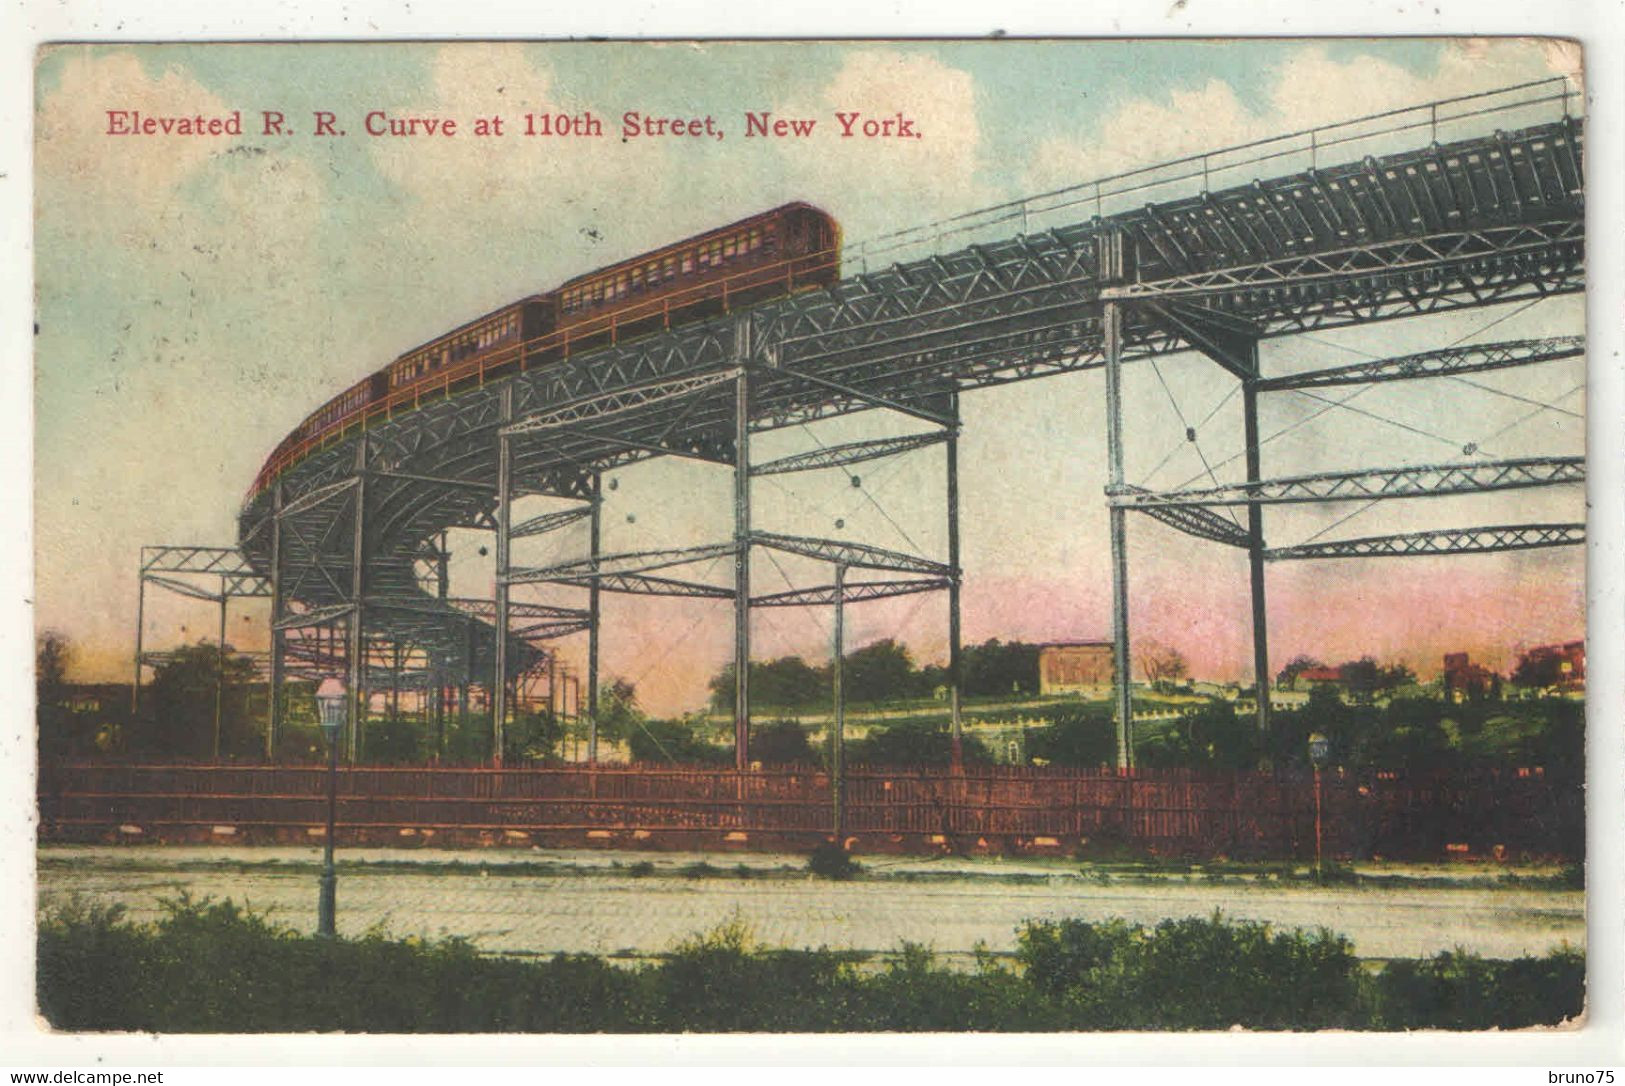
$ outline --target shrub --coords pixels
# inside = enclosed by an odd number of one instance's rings
[[[1327,932],[1274,931],[1267,925],[1211,917],[1166,921],[1150,929],[1116,920],[1096,924],[1073,920],[1032,922],[1020,930],[1015,970],[980,952],[974,970],[944,967],[925,946],[907,944],[880,970],[859,970],[845,955],[825,950],[790,951],[759,947],[739,917],[684,942],[658,964],[618,967],[593,955],[563,954],[539,962],[485,957],[466,939],[388,939],[378,930],[356,939],[325,940],[294,933],[232,903],[180,898],[155,925],[131,924],[117,911],[71,903],[43,917],[39,928],[38,1004],[57,1029],[172,1032],[831,1031],[1135,1029],[1514,1028],[1573,1019],[1584,1007],[1584,959],[1568,948],[1546,957],[1497,962],[1458,952],[1419,962],[1393,961],[1375,978],[1363,974],[1346,939]]]
[[[820,845],[810,854],[807,864],[808,871],[818,877],[836,880],[850,880],[862,872],[861,865],[854,861],[838,843],[825,843]]]
[[[1578,951],[1565,947],[1546,957],[1493,961],[1459,950],[1421,961],[1390,961],[1376,980],[1377,1027],[1387,1029],[1429,1028],[1467,1030],[1553,1025],[1578,1016],[1584,1008],[1585,979],[1584,958]]]

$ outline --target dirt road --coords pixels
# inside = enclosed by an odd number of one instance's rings
[[[1449,885],[1314,887],[1195,875],[1126,879],[1081,872],[1076,864],[979,860],[874,860],[868,878],[852,882],[819,881],[800,874],[800,857],[597,853],[395,853],[355,851],[339,871],[339,931],[352,936],[380,924],[391,935],[465,935],[489,953],[580,951],[638,957],[664,952],[686,937],[739,917],[764,945],[888,952],[908,940],[956,957],[983,945],[997,953],[1014,949],[1016,930],[1024,920],[1070,917],[1096,921],[1118,916],[1140,924],[1213,912],[1290,927],[1326,927],[1350,937],[1362,958],[1418,957],[1460,946],[1492,958],[1544,953],[1561,943],[1584,946],[1584,899],[1580,891],[1504,886],[1492,876],[1451,880]],[[293,928],[315,929],[315,849],[65,848],[41,849],[40,890],[42,908],[71,896],[99,904],[122,903],[134,919],[158,917],[160,900],[186,891],[249,904]]]

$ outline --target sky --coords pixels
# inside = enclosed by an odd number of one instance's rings
[[[1551,41],[1372,41],[676,44],[463,44],[72,46],[42,52],[36,86],[36,620],[73,640],[80,679],[125,680],[133,644],[139,546],[159,542],[231,543],[243,494],[271,448],[313,408],[400,353],[470,318],[604,264],[791,199],[809,200],[839,218],[849,242],[1007,199],[1307,126],[1562,73],[1579,80],[1576,53]],[[1059,640],[1110,636],[1103,385],[1097,371],[966,395],[961,475],[965,639]],[[1584,633],[1584,551],[1574,548],[1484,557],[1278,564],[1269,571],[1273,658],[1378,656],[1431,675],[1449,650],[1507,669],[1519,649]],[[1583,359],[1440,382],[1394,382],[1360,394],[1357,415],[1286,393],[1264,400],[1263,433],[1295,427],[1264,448],[1265,475],[1461,459],[1468,442],[1495,456],[1583,453]],[[1244,679],[1251,655],[1244,556],[1136,518],[1129,523],[1135,636],[1179,647],[1201,678]],[[944,555],[942,452],[937,448],[841,471],[758,480],[757,524],[770,530],[850,538],[938,557]],[[1125,374],[1129,480],[1159,488],[1239,473],[1240,411],[1232,381],[1200,357],[1179,354]],[[633,679],[650,709],[671,713],[703,702],[705,679],[730,655],[727,605],[611,596],[605,608],[604,673]],[[1271,375],[1470,342],[1583,332],[1583,301],[1574,297],[1269,341],[1261,361]],[[606,507],[606,550],[719,540],[731,530],[727,468],[663,461],[619,470]],[[1267,512],[1269,543],[1487,523],[1584,519],[1579,487],[1476,497]],[[946,643],[944,598],[921,595],[849,609],[850,643],[897,636],[922,659],[940,659]],[[755,655],[828,655],[829,614],[775,610],[757,616]],[[162,116],[243,113],[243,137],[107,136],[108,109]],[[144,636],[154,648],[215,636],[212,606],[150,592]],[[760,437],[757,457],[911,427],[861,416]],[[629,110],[655,116],[715,116],[725,139],[621,140],[618,119]],[[464,135],[407,140],[366,136],[370,112],[458,118]],[[456,533],[453,593],[488,596],[492,573],[479,533]],[[919,140],[841,140],[834,111],[914,118]],[[607,138],[567,141],[520,135],[526,112],[598,116]],[[820,120],[805,142],[745,140],[744,110]],[[584,531],[516,543],[516,565],[583,553]],[[821,580],[807,564],[757,559],[758,592]],[[236,604],[229,639],[243,649],[265,647],[264,605]],[[262,136],[258,111],[283,111],[294,134]],[[314,136],[312,111],[333,111],[346,136]],[[504,116],[503,138],[466,134],[477,117]],[[1196,450],[1182,439],[1186,422],[1210,414]],[[579,662],[585,644],[565,642],[562,655]]]

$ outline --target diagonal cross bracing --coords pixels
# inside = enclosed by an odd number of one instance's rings
[[[835,467],[887,457],[940,443],[948,439],[950,431],[943,430],[919,434],[847,443],[784,457],[752,466],[751,475],[768,475]]]
[[[191,583],[155,574],[147,574],[143,577],[146,582],[156,584],[169,589],[181,595],[196,599],[213,602],[219,602],[223,599],[220,594],[211,592]]]
[[[593,506],[588,505],[577,508],[549,513],[530,518],[510,528],[509,532],[510,538],[516,538],[549,533],[591,516]]]
[[[1342,540],[1328,540],[1265,550],[1265,558],[1273,561],[1309,559],[1360,558],[1455,554],[1477,554],[1582,544],[1586,541],[1584,523],[1551,523],[1434,530]]]
[[[352,477],[314,489],[285,504],[280,514],[285,520],[317,506],[330,499],[348,491],[357,485],[357,478]]]
[[[722,599],[734,599],[735,591],[731,588],[693,581],[631,573],[607,573],[594,577],[589,575],[557,578],[556,583],[585,587],[596,586],[602,590],[627,594]]]
[[[611,416],[640,407],[672,402],[730,383],[739,375],[737,367],[703,373],[688,375],[593,395],[550,411],[540,412],[514,422],[503,429],[503,433],[510,436],[529,434]]]
[[[1460,346],[1387,359],[1382,359],[1263,380],[1256,385],[1260,391],[1288,390],[1456,375],[1534,364],[1585,355],[1585,336],[1565,336]]]
[[[339,604],[326,607],[315,608],[298,614],[292,614],[273,624],[276,630],[293,630],[327,624],[352,613],[353,607],[349,604]]]
[[[256,572],[242,553],[237,547],[179,545],[150,545],[141,548],[141,572],[203,573],[222,574],[251,574]]]
[[[515,567],[510,570],[507,579],[509,585],[564,580],[591,580],[619,574],[640,573],[703,561],[734,553],[735,545],[731,541],[723,544],[713,544],[694,547],[631,552],[578,559],[546,567]]]
[[[222,594],[228,597],[263,598],[272,596],[270,578],[255,574],[227,574],[222,577]]]
[[[1294,503],[1416,497],[1483,492],[1585,482],[1585,465],[1582,457],[1539,457],[1520,459],[1325,473],[1162,492],[1122,493],[1109,498],[1110,505],[1141,510],[1162,506],[1198,506]]]
[[[848,603],[947,589],[953,584],[950,578],[932,577],[907,580],[894,580],[863,582],[846,582],[839,598]],[[801,589],[795,589],[753,597],[750,602],[753,607],[780,607],[822,605],[832,605],[837,599],[837,587],[833,584]]]
[[[947,565],[917,556],[863,544],[811,537],[792,536],[760,531],[751,533],[750,541],[755,544],[802,556],[852,567],[947,576],[953,576],[954,572]]]
[[[1101,290],[1102,300],[1127,300],[1227,294],[1242,290],[1305,285],[1321,281],[1347,281],[1386,273],[1446,267],[1478,261],[1512,259],[1521,254],[1544,255],[1557,243],[1581,240],[1584,226],[1565,216],[1554,220],[1464,231],[1459,230],[1418,238],[1406,238],[1243,265],[1233,265],[1155,280],[1141,280]]]
[[[1202,506],[1166,505],[1140,507],[1140,511],[1186,534],[1227,545],[1245,548],[1251,544],[1248,533],[1232,521]],[[1120,492],[1146,494],[1151,492],[1142,487],[1124,486]]]

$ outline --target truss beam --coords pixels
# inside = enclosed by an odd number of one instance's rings
[[[255,570],[237,547],[177,545],[150,545],[141,547],[141,572],[146,573],[165,573],[254,574]]]
[[[753,597],[751,601],[752,606],[777,607],[821,606],[833,605],[837,600],[850,603],[952,588],[951,578],[933,577],[920,579],[859,582],[846,582],[842,585],[833,584],[774,593]]]
[[[1585,355],[1585,336],[1565,336],[1460,346],[1387,359],[1376,360],[1263,380],[1257,386],[1260,391],[1277,391],[1447,376],[1529,365]]]
[[[751,475],[770,475],[843,466],[892,456],[947,441],[953,431],[944,430],[912,435],[846,443],[788,456],[752,466]]]
[[[1585,482],[1585,463],[1582,457],[1539,457],[1518,459],[1324,473],[1163,492],[1119,492],[1110,498],[1111,505],[1142,510],[1159,507],[1244,505],[1255,502],[1271,504],[1421,497],[1485,492]]]
[[[588,588],[595,586],[604,591],[626,594],[717,599],[735,599],[735,591],[731,588],[694,581],[632,573],[605,573],[596,577],[584,576],[557,578],[556,583]]]
[[[1227,545],[1245,549],[1250,546],[1250,534],[1234,522],[1202,506],[1154,506],[1141,507],[1140,511],[1188,535]],[[1150,494],[1145,488],[1125,485],[1118,490],[1124,493]]]
[[[624,574],[642,573],[709,560],[735,553],[735,543],[731,542],[684,548],[675,548],[605,555],[573,560],[546,567],[512,567],[505,578],[508,584],[540,583],[565,580],[582,582]]]
[[[752,543],[785,552],[849,567],[873,569],[951,577],[954,573],[948,565],[917,556],[863,544],[822,538],[794,536],[758,531],[749,536]]]
[[[738,375],[739,369],[735,367],[706,373],[692,374],[597,394],[552,410],[539,412],[518,420],[504,427],[502,432],[509,436],[531,434],[613,416],[639,408],[670,403],[730,384]]]
[[[1233,375],[1245,381],[1257,379],[1257,343],[1264,331],[1252,322],[1218,310],[1177,300],[1163,300],[1148,303],[1144,308],[1149,317],[1213,360]]]
[[[1582,523],[1548,523],[1539,524],[1490,526],[1461,529],[1443,529],[1341,540],[1320,541],[1265,550],[1265,557],[1272,561],[1318,559],[1394,557],[1437,555],[1479,554],[1584,544],[1586,526]]]

